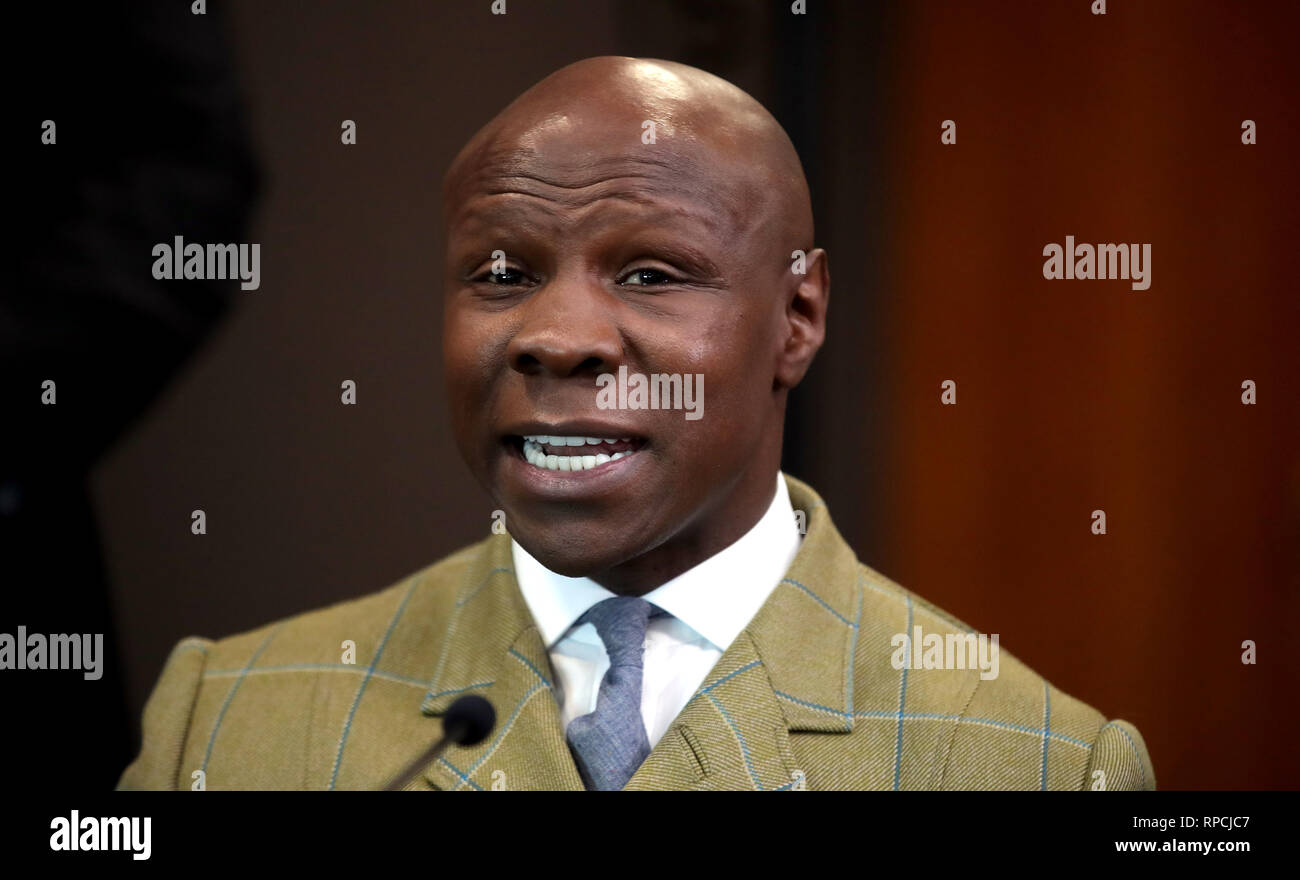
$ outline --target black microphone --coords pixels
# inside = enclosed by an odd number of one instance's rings
[[[401,790],[414,778],[452,742],[465,747],[474,745],[485,739],[491,732],[495,724],[495,711],[488,700],[478,695],[465,695],[453,702],[443,717],[443,736],[439,739],[387,785],[384,790]]]

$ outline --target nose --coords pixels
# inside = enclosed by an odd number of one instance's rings
[[[522,322],[507,348],[507,358],[512,369],[524,375],[564,378],[580,375],[595,375],[616,370],[623,357],[621,336],[612,314],[609,299],[596,280],[574,277],[557,277],[531,296],[523,306]]]

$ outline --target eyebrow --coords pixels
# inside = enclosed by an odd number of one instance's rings
[[[671,258],[683,263],[683,267],[715,281],[725,277],[717,262],[701,248],[692,243],[690,234],[677,231],[665,234],[664,229],[675,230],[675,223],[685,215],[716,229],[716,219],[704,212],[695,209],[679,210],[655,202],[653,211],[627,219],[646,230],[643,256],[650,257],[657,254],[664,259]],[[553,232],[532,221],[521,223],[521,214],[529,213],[532,209],[497,203],[463,210],[455,226],[460,227],[471,224],[481,225],[470,234],[490,236],[501,228],[524,227],[525,233],[544,239],[554,238]],[[554,208],[540,207],[548,214],[559,213]],[[725,237],[720,241],[726,245]]]

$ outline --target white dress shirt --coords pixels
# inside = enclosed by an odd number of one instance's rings
[[[784,479],[778,471],[776,491],[766,513],[746,534],[718,553],[642,596],[669,614],[649,620],[645,645],[642,692],[642,714],[651,747],[658,741],[735,638],[743,630],[787,572],[797,552],[801,539]],[[595,710],[600,682],[610,665],[607,653],[594,625],[572,626],[593,604],[616,595],[588,578],[562,576],[547,569],[511,539],[516,578],[547,648],[556,677],[555,690],[565,730],[572,719]]]

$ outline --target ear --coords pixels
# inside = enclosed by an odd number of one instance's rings
[[[791,273],[791,280],[786,297],[782,345],[777,355],[774,387],[790,389],[799,384],[824,340],[830,284],[828,257],[824,249],[817,248],[808,253],[805,262],[806,272],[802,275]]]

